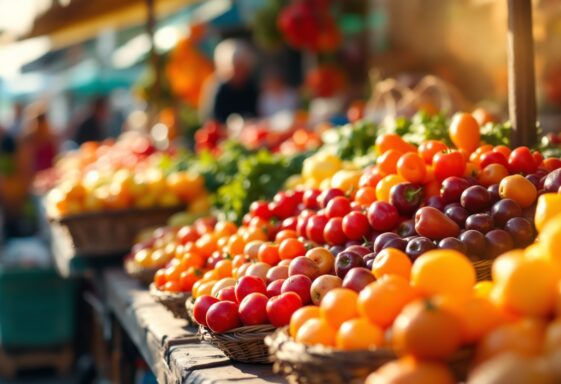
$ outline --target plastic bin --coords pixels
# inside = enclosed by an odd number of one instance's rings
[[[26,268],[8,268],[0,266],[0,345],[4,348],[34,348],[56,346],[72,342],[75,334],[75,311],[76,285],[74,280],[63,279],[52,269]]]

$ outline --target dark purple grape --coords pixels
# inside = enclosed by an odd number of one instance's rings
[[[510,199],[502,199],[494,204],[491,210],[491,214],[494,222],[496,226],[501,227],[505,225],[508,220],[514,217],[520,217],[522,214],[522,210],[520,206],[514,200]]]
[[[395,233],[391,232],[386,232],[379,235],[374,242],[373,249],[375,253],[377,253],[381,251],[381,250],[385,248],[385,244],[391,240],[396,239],[401,239],[399,235]]]
[[[521,217],[514,217],[507,221],[504,228],[511,236],[514,242],[517,247],[522,248],[527,246],[533,242],[535,237],[535,232],[533,226],[531,222],[525,218]]]
[[[446,204],[444,200],[441,196],[432,196],[426,201],[426,206],[430,206],[435,208],[441,211],[444,211],[444,208]]]
[[[487,241],[487,246],[486,253],[489,258],[493,259],[502,254],[514,248],[514,243],[512,238],[510,234],[506,231],[501,229],[493,229],[486,234],[485,237]]]
[[[414,219],[410,219],[404,221],[400,223],[396,231],[398,235],[404,238],[411,236],[416,236],[417,234],[415,230],[415,223]]]
[[[461,195],[470,185],[469,181],[464,178],[455,176],[447,177],[442,183],[441,190],[441,196],[446,203],[450,203],[459,201]]]
[[[541,180],[543,176],[535,173],[533,174],[529,174],[524,177],[528,180],[538,189],[540,188],[540,180]]]
[[[343,252],[345,249],[346,248],[340,245],[334,245],[329,248],[329,250],[331,253],[331,254],[335,256],[341,252]]]
[[[376,256],[376,254],[372,252],[368,254],[363,257],[363,260],[367,268],[370,270],[372,269],[372,265]]]
[[[456,238],[452,237],[448,237],[443,239],[438,243],[438,248],[445,249],[450,249],[458,251],[464,254],[467,254],[467,246],[460,240]]]
[[[436,248],[436,245],[429,239],[425,237],[416,237],[408,242],[405,252],[409,257],[413,261],[417,259],[420,255],[428,251]]]
[[[345,243],[345,247],[349,247],[357,245],[362,245],[363,241],[359,240],[349,240]]]
[[[484,233],[484,234],[488,232],[493,229],[494,225],[493,218],[489,214],[483,213],[479,213],[477,214],[473,214],[468,217],[465,224],[465,229],[470,230],[475,230]]]
[[[464,227],[466,220],[469,215],[468,211],[464,208],[460,206],[451,206],[446,209],[444,213],[451,219],[455,222],[462,228]]]
[[[468,230],[460,234],[459,238],[466,246],[468,255],[472,255],[481,256],[485,254],[486,244],[486,240],[484,234],[476,230]]]
[[[462,207],[460,203],[459,202],[455,202],[453,203],[447,204],[444,208],[444,212],[449,209],[452,208]]]
[[[493,204],[500,200],[499,188],[499,184],[493,184],[487,188],[487,190],[489,193],[491,204]]]
[[[490,194],[485,187],[479,185],[475,185],[468,188],[463,192],[460,199],[461,205],[471,213],[480,212],[484,211],[490,206],[491,202]]]
[[[382,249],[389,248],[393,248],[398,249],[404,252],[408,242],[404,239],[399,237],[397,238],[391,239],[389,240],[384,244]]]

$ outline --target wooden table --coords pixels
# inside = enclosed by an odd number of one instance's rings
[[[282,377],[274,374],[270,365],[257,365],[232,363],[220,350],[208,344],[201,343],[196,335],[196,329],[187,325],[186,321],[174,318],[173,315],[151,297],[147,289],[141,287],[136,281],[125,275],[123,271],[114,269],[103,273],[103,282],[106,289],[108,306],[119,322],[136,346],[160,383],[193,383],[202,384],[235,382],[256,384],[277,383],[286,383]]]

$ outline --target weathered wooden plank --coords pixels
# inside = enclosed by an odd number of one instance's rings
[[[199,342],[195,327],[186,327],[186,321],[174,318],[172,314],[153,299],[145,288],[119,270],[105,271],[104,278],[109,306],[158,379],[159,383],[165,384],[202,383],[200,384],[241,382],[254,384],[285,383],[284,378],[273,374],[270,365],[234,364],[218,349],[208,344]]]

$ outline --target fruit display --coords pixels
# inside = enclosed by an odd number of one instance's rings
[[[266,325],[285,329],[292,341],[308,347],[337,352],[392,351],[398,359],[382,366],[372,365],[368,383],[426,380],[432,383],[450,383],[462,378],[449,362],[459,353],[469,351],[471,369],[467,382],[496,368],[497,375],[508,375],[515,364],[523,374],[557,378],[555,346],[556,320],[561,275],[555,241],[561,236],[561,161],[526,147],[509,148],[500,141],[501,133],[488,136],[473,115],[464,113],[447,120],[446,139],[436,130],[436,138],[407,141],[399,134],[356,122],[338,133],[348,140],[332,140],[287,172],[259,197],[249,190],[254,180],[273,180],[286,158],[260,153],[252,154],[238,147],[237,162],[213,159],[201,173],[217,186],[219,206],[244,191],[243,203],[232,201],[236,216],[199,219],[190,225],[159,229],[151,239],[134,247],[132,257],[145,267],[161,267],[154,277],[154,287],[165,292],[190,292],[194,301],[193,316],[197,323],[217,335],[242,327]],[[435,117],[410,127],[443,123]],[[486,260],[487,273],[482,276],[476,264]],[[351,133],[363,135],[358,146]],[[507,359],[501,352],[519,353]],[[228,180],[227,172],[237,172],[237,176]],[[218,176],[230,182],[219,185]]]
[[[123,135],[118,141],[107,141],[100,144],[91,142],[83,144],[79,150],[64,155],[56,165],[59,177],[58,182],[48,193],[46,199],[48,214],[53,217],[65,216],[87,212],[97,212],[109,210],[121,210],[135,208],[172,207],[208,200],[203,178],[197,173],[190,171],[174,171],[174,164],[180,160],[181,155],[173,148],[158,152],[149,139],[143,136],[132,133]]]

